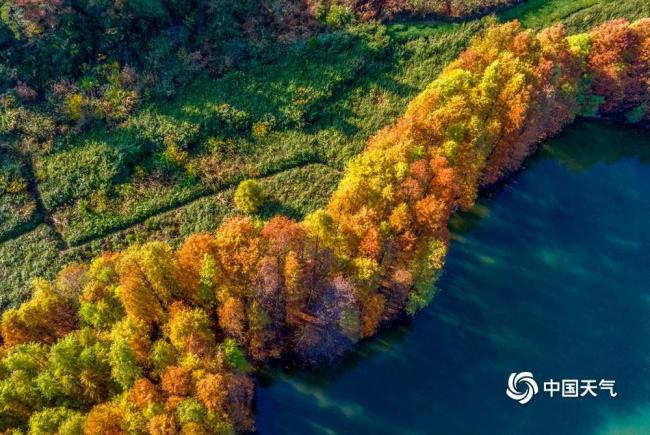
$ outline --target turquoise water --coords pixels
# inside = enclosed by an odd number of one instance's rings
[[[548,434],[650,433],[650,133],[580,122],[552,141],[520,173],[499,190],[481,201],[474,210],[453,220],[454,238],[437,298],[408,324],[397,326],[364,343],[335,366],[315,373],[272,372],[261,379],[257,394],[258,429],[260,434]],[[615,379],[618,395],[615,399],[602,392],[595,398],[550,398],[542,391],[524,406],[506,397],[505,390],[510,372],[531,371],[539,382],[552,379]]]

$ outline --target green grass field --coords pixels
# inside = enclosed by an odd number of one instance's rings
[[[110,128],[92,128],[54,142],[48,149],[34,149],[34,182],[31,188],[19,161],[9,155],[0,155],[0,307],[15,304],[29,293],[29,281],[40,274],[50,278],[66,262],[86,259],[106,250],[116,250],[132,243],[159,238],[176,242],[194,232],[212,230],[227,215],[234,212],[232,197],[234,187],[244,178],[260,178],[268,199],[260,214],[264,219],[279,213],[298,218],[322,205],[333,190],[347,161],[361,150],[369,136],[398,117],[410,99],[422,90],[494,17],[487,17],[462,23],[418,22],[358,26],[331,33],[325,33],[287,48],[285,52],[250,62],[217,80],[198,79],[172,100],[151,100],[125,121]],[[650,3],[642,0],[623,0],[616,2],[601,0],[531,0],[499,14],[499,20],[520,19],[525,27],[541,28],[562,20],[573,33],[615,17],[637,18],[650,15]]]

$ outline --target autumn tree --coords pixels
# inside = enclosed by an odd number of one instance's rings
[[[75,306],[69,303],[66,299],[57,293],[51,284],[42,279],[38,279],[33,282],[34,291],[32,299],[15,309],[9,309],[3,313],[0,327],[4,344],[10,346],[32,341],[48,343],[52,343],[58,338],[73,330],[76,326]]]

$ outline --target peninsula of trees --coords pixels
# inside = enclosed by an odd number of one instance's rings
[[[246,215],[230,218],[212,233],[194,234],[177,251],[159,241],[104,254],[90,263],[66,267],[54,281],[36,280],[32,299],[2,316],[0,360],[0,429],[8,433],[110,434],[127,433],[175,434],[225,433],[253,429],[251,370],[275,358],[290,358],[317,363],[338,354],[406,313],[412,314],[430,302],[449,242],[448,219],[455,210],[471,208],[481,187],[498,182],[504,175],[516,170],[541,141],[558,132],[578,115],[603,116],[635,122],[648,121],[650,98],[650,20],[613,20],[582,34],[569,36],[561,25],[538,32],[523,30],[516,21],[490,28],[411,102],[400,120],[374,135],[363,152],[349,163],[343,178],[326,207],[298,222],[281,216],[264,221]]]

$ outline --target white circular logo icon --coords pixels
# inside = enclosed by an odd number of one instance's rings
[[[531,372],[522,372],[518,373],[511,373],[508,380],[508,387],[505,393],[512,399],[517,401],[521,404],[525,404],[529,402],[535,394],[539,391],[538,386]]]

